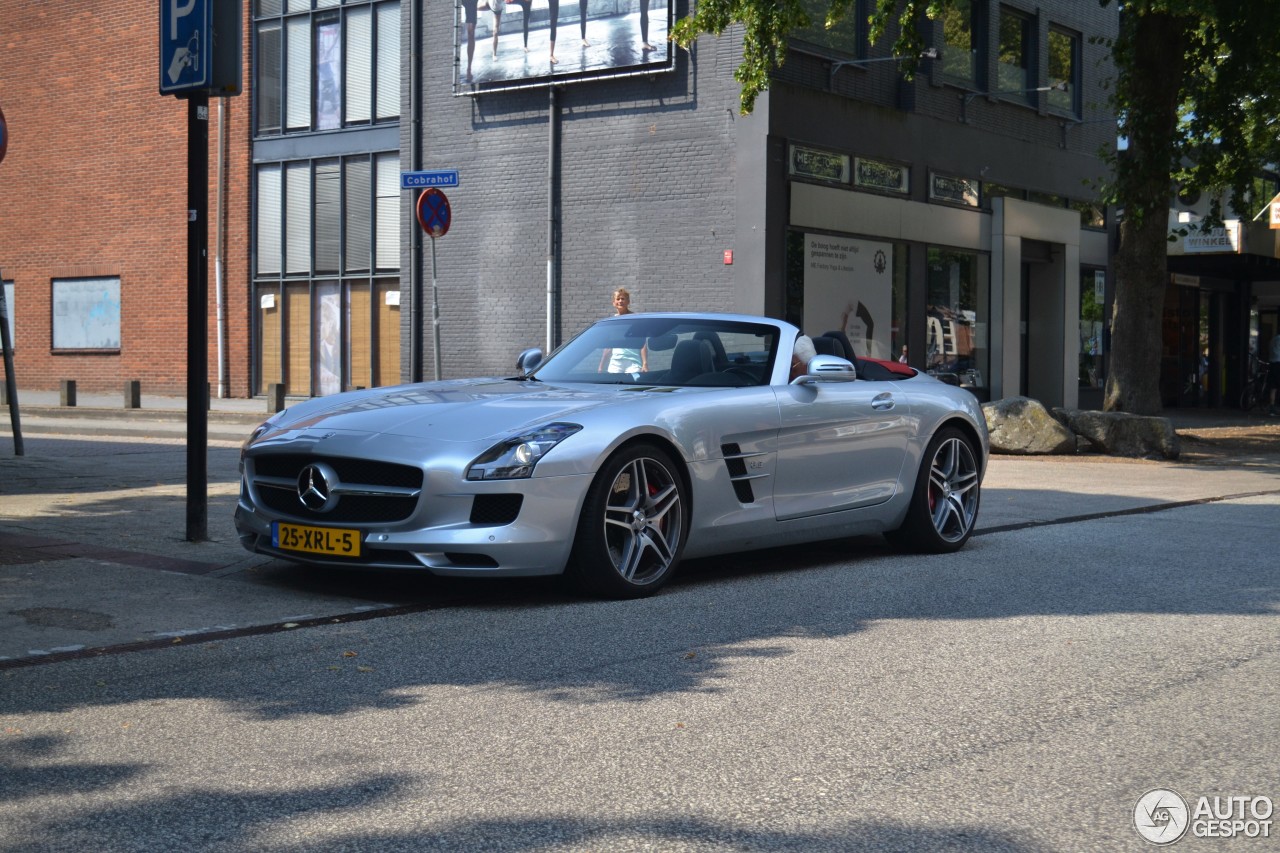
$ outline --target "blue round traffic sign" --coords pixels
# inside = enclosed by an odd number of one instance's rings
[[[6,121],[2,109],[0,109],[0,161],[3,161],[7,149],[8,139],[8,134]]]
[[[428,235],[433,238],[444,236],[447,232],[451,223],[451,208],[446,195],[439,189],[433,187],[425,190],[420,196],[416,205],[416,214],[419,224]]]

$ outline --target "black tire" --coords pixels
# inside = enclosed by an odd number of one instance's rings
[[[886,537],[897,549],[925,553],[946,553],[956,551],[966,543],[975,526],[980,500],[980,486],[978,457],[971,438],[957,427],[943,427],[930,441],[918,471],[906,518],[899,529],[886,533]]]
[[[671,455],[655,445],[637,444],[623,448],[605,462],[588,491],[567,570],[570,579],[592,594],[621,599],[644,597],[655,593],[673,576],[680,559],[687,534],[689,515],[685,484]]]

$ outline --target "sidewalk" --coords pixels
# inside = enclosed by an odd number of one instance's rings
[[[62,406],[59,391],[19,391],[17,395],[20,426],[23,436],[49,433],[91,435],[174,436],[186,438],[187,402],[185,397],[142,394],[139,409],[125,408],[123,394],[87,393],[77,392],[76,406]],[[271,414],[265,398],[212,398],[207,416],[208,438],[212,441],[243,441],[255,426]],[[0,436],[11,437],[13,432],[10,408],[0,404]],[[298,401],[287,400],[286,405]]]
[[[186,474],[185,399],[143,397],[144,409],[130,410],[104,395],[82,395],[75,410],[57,406],[57,393],[20,393],[25,454],[15,457],[8,408],[0,405],[0,668],[249,632],[280,630],[310,621],[345,621],[388,608],[423,609],[468,587],[409,572],[395,576],[317,572],[249,553],[241,547],[231,522],[238,489],[238,445],[267,414],[264,400],[213,400],[207,461],[207,539],[187,541],[190,499]],[[1111,457],[994,457],[988,467],[976,536],[1040,524],[1243,494],[1280,493],[1280,454],[1268,449],[1267,454],[1206,464],[1119,459]],[[1176,428],[1209,430],[1266,423],[1240,412],[1171,411]],[[1274,448],[1280,436],[1266,438]]]

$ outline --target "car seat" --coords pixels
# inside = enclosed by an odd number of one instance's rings
[[[714,371],[714,358],[711,344],[704,339],[687,339],[679,342],[673,351],[671,365],[664,380],[664,384],[686,384],[695,376]]]

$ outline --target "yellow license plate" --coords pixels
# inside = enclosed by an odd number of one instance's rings
[[[344,557],[360,557],[361,539],[360,532],[356,530],[298,525],[275,521],[272,526],[272,538],[273,546],[279,549]]]

